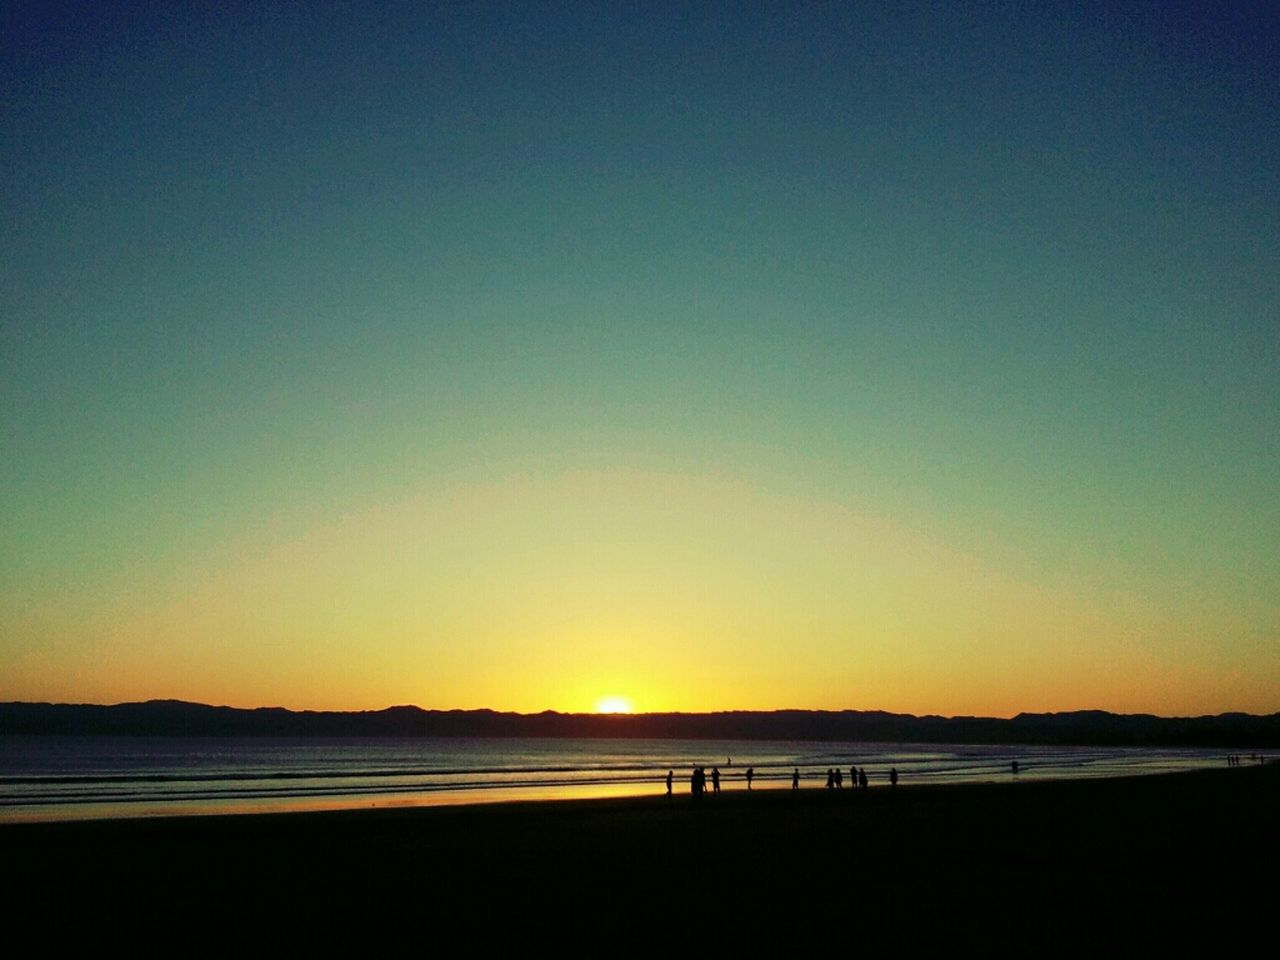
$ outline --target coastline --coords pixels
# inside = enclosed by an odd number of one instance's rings
[[[803,787],[824,785],[828,771],[856,763],[867,772],[873,789],[888,782],[890,769],[898,769],[905,784],[958,784],[1108,777],[1220,768],[1225,756],[1203,748],[1045,747],[763,741],[495,739],[394,740],[330,739],[60,737],[0,736],[0,823],[327,810],[376,806],[427,806],[659,794],[668,770],[680,771],[675,789],[687,791],[689,771],[701,765],[714,775],[717,757],[725,791],[746,788],[746,771],[754,768],[756,788],[790,788],[793,770],[799,768]]]
[[[642,926],[637,917],[660,918],[662,931],[755,927],[770,919],[758,937],[834,922],[871,937],[910,938],[1008,936],[1039,943],[1119,942],[1235,923],[1241,916],[1266,916],[1273,898],[1280,764],[1260,767],[1106,779],[880,788],[861,794],[820,789],[725,792],[696,802],[687,794],[596,800],[551,800],[452,806],[12,824],[0,825],[0,843],[6,854],[4,917],[10,928],[92,929],[123,938],[200,935],[206,947],[232,937],[299,937],[320,947],[374,925],[391,938],[413,943],[424,928],[464,932],[495,919],[533,936],[577,929],[606,935]]]

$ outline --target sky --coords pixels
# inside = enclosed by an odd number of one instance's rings
[[[625,698],[636,711],[808,708],[989,715],[1091,708],[1170,715],[1280,711],[1280,20],[1273,3],[324,4],[5,3],[0,30],[0,699],[107,703],[155,698],[304,709],[455,708],[590,710],[605,697]]]

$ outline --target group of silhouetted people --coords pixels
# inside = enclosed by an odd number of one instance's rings
[[[697,800],[708,791],[708,776],[703,766],[696,766],[692,771],[690,778],[691,795]],[[869,778],[866,769],[852,765],[849,770],[849,781],[852,788],[865,790],[869,789]],[[840,768],[829,768],[827,772],[826,785],[827,789],[843,789],[845,784],[844,773]],[[714,767],[710,774],[711,792],[719,794],[721,774],[718,767]],[[747,767],[744,777],[748,791],[752,790],[755,777],[754,767]],[[671,797],[673,788],[674,770],[668,770],[665,779],[666,795]],[[800,789],[801,774],[798,767],[793,769],[791,787],[792,791]],[[894,767],[889,770],[888,776],[891,787],[896,787],[898,780],[898,770]]]
[[[704,768],[700,766],[694,768],[690,779],[691,791],[696,800],[707,792],[707,775]],[[849,770],[850,786],[854,789],[866,790],[870,787],[866,769],[852,765]],[[839,790],[845,786],[844,772],[838,768],[829,768],[826,772],[826,789]],[[710,775],[712,792],[718,794],[720,790],[720,772],[718,768],[713,768]],[[798,767],[793,769],[790,788],[797,792],[800,788],[801,773]],[[1226,758],[1229,767],[1238,767],[1244,765],[1243,755],[1230,754]],[[745,770],[745,779],[748,791],[752,790],[755,774],[753,766]],[[899,775],[896,767],[891,767],[888,774],[890,786],[897,787]],[[666,776],[666,794],[671,796],[674,771],[670,769]],[[1258,754],[1249,754],[1248,762],[1262,764],[1266,762],[1266,758]],[[1010,765],[1011,772],[1017,775],[1020,771],[1020,763],[1014,759]]]
[[[702,766],[694,767],[690,781],[692,796],[697,799],[707,792],[707,774]],[[870,787],[866,769],[852,765],[849,770],[850,786],[854,789],[866,790]],[[838,768],[829,768],[826,772],[826,789],[837,790],[844,788],[844,772]],[[714,766],[710,774],[712,792],[718,794],[720,790],[720,770]],[[790,788],[797,792],[800,788],[801,774],[798,767],[793,769]],[[1227,755],[1228,767],[1240,767],[1245,761],[1241,755]],[[752,790],[755,775],[753,767],[748,767],[744,773],[748,791]],[[891,767],[888,775],[890,786],[896,788],[899,777],[896,767]],[[671,797],[674,771],[670,769],[666,776],[666,794]],[[1248,759],[1252,763],[1262,764],[1267,761],[1263,755],[1251,754]],[[1011,772],[1016,775],[1021,771],[1018,760],[1013,760],[1010,765]]]
[[[865,768],[859,769],[856,765],[850,767],[850,786],[854,789],[860,788],[864,790],[868,789],[869,784]],[[830,768],[827,772],[826,789],[843,789],[844,785],[843,771],[838,768]],[[798,769],[793,777],[793,789],[798,789]],[[896,785],[896,768],[891,771],[891,784]]]
[[[693,769],[690,780],[691,792],[695,799],[700,797],[707,791],[707,776],[705,770],[701,765]],[[720,770],[714,766],[710,776],[712,793],[720,793]],[[667,796],[671,796],[672,792],[674,776],[674,770],[668,770],[665,780]],[[754,777],[754,768],[748,768],[745,775],[748,790],[752,789],[752,784]]]
[[[1239,755],[1228,755],[1227,760],[1229,767],[1238,767],[1242,765],[1243,758]],[[1255,754],[1251,754],[1249,758],[1251,762],[1264,763],[1265,761],[1263,756]]]
[[[690,781],[692,795],[696,799],[700,798],[706,791],[707,774],[702,766],[694,768]],[[720,771],[714,766],[711,773],[712,793],[720,793]]]

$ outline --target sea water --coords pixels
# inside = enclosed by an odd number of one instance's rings
[[[746,790],[746,769],[753,768],[753,789],[790,788],[794,769],[800,771],[802,788],[825,787],[827,768],[865,768],[872,788],[887,786],[889,769],[897,768],[902,785],[1097,777],[1167,772],[1223,765],[1223,754],[1215,749],[892,744],[788,741],[490,738],[324,739],[43,736],[0,736],[0,822],[10,821],[470,803],[494,801],[664,794],[667,770],[674,771],[674,791],[687,794],[692,767],[718,768],[723,790]]]

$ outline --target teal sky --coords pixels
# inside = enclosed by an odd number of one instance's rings
[[[1280,710],[1280,32],[1272,4],[1013,4],[581,5],[16,4],[3,13],[0,244],[0,699],[113,700],[175,696],[244,705],[589,708],[592,696],[630,695],[639,709],[814,707],[989,713],[1088,707],[1172,713]]]

